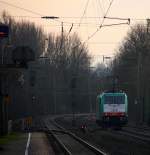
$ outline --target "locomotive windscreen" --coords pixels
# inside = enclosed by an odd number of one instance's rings
[[[104,100],[104,104],[125,104],[125,96],[111,96],[105,95]]]

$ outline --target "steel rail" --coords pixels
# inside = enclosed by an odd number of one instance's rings
[[[137,133],[133,133],[126,131],[119,131],[121,132],[117,132],[117,135],[119,133],[121,135],[129,136],[133,138],[135,138],[144,142],[150,143],[150,138],[149,137],[145,137],[140,135]]]
[[[150,127],[148,126],[139,126],[127,125],[129,126],[125,126],[125,128],[137,129],[138,130],[150,131]]]
[[[50,140],[50,137],[51,135],[54,140],[55,141],[56,141],[60,148],[61,148],[65,155],[72,155],[72,154],[66,147],[58,138],[59,137],[55,136],[56,135],[52,132],[54,131],[49,130],[47,126],[47,130],[46,133],[49,140]]]
[[[137,133],[135,134],[136,133],[131,133],[127,131],[116,131],[118,132],[112,131],[114,132],[111,131],[112,134],[115,134],[129,137],[133,138],[133,140],[139,140],[143,142],[150,143],[150,138],[143,137],[138,135]]]
[[[129,133],[140,136],[141,137],[149,138],[150,140],[150,134],[146,133],[147,132],[138,131],[134,131],[126,129],[123,129],[123,131]]]
[[[60,129],[64,130],[64,132],[65,130],[67,134],[68,134],[73,138],[83,145],[87,147],[96,154],[99,155],[109,155],[107,154],[94,146],[85,141],[74,134],[68,131],[64,128],[62,127],[53,120],[52,123]]]

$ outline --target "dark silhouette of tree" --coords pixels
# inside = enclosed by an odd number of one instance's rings
[[[150,65],[149,58],[150,60],[150,35],[146,27],[142,24],[138,24],[134,26],[133,26],[122,43],[122,44],[119,48],[118,53],[115,58],[113,62],[113,71],[114,75],[119,77],[118,86],[119,88],[124,90],[127,92],[129,100],[129,117],[131,121],[137,122],[137,121],[141,122],[146,121],[147,123],[150,118],[150,111],[148,110],[147,110],[150,105],[149,103],[150,99],[148,94],[150,90],[149,84],[149,79],[150,71],[148,66]],[[135,104],[136,100],[138,100],[138,104]]]

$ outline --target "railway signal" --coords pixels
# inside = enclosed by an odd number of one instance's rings
[[[0,25],[0,39],[7,38],[9,34],[9,27],[6,25]]]

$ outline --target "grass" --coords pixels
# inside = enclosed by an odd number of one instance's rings
[[[18,140],[20,138],[20,134],[18,133],[12,133],[10,134],[9,134],[5,136],[1,136],[0,139],[0,145],[4,145],[10,143],[11,141]]]

